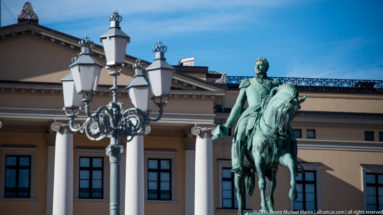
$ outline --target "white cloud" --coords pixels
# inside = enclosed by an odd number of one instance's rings
[[[73,1],[45,0],[34,0],[32,3],[36,9],[38,8],[40,14],[48,19],[57,20],[72,19],[104,15],[109,15],[112,11],[117,10],[122,14],[126,15],[137,14],[160,14],[179,13],[191,11],[206,10],[219,10],[217,11],[227,10],[232,11],[240,8],[255,7],[253,8],[266,7],[273,7],[285,5],[292,1],[264,0],[186,0],[116,0],[111,0],[107,1],[103,0],[79,0]]]
[[[209,14],[201,14],[194,16],[181,16],[176,19],[171,19],[173,18],[159,20],[159,19],[142,18],[138,19],[132,20],[127,24],[127,29],[134,29],[134,33],[141,38],[146,36],[152,36],[147,33],[152,32],[158,36],[182,33],[219,30],[227,28],[231,25],[246,19],[245,13],[235,13],[219,12],[221,13]]]
[[[31,0],[34,9],[40,18],[40,22],[45,23],[65,22],[80,19],[100,17],[100,16],[107,17],[111,15],[114,10],[118,10],[123,16],[139,15],[140,16],[163,16],[172,15],[173,19],[177,19],[179,14],[197,13],[201,12],[205,13],[209,13],[213,16],[218,15],[222,12],[235,14],[236,11],[246,8],[255,10],[266,7],[276,7],[288,4],[292,1],[299,1],[297,0],[280,1],[278,0],[193,0],[119,0],[70,0],[65,1],[59,0]],[[5,19],[8,24],[16,22],[15,18],[21,10],[24,1],[3,0],[11,8],[11,13],[6,13],[7,17]]]

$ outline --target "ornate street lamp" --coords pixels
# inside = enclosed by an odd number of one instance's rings
[[[64,108],[67,108],[72,110],[73,111],[79,111],[80,107],[81,107],[82,97],[77,91],[75,87],[75,84],[71,74],[70,74],[61,79],[64,93]]]
[[[164,56],[167,47],[158,42],[152,50],[157,54],[154,63],[148,66],[149,80],[145,76],[144,64],[138,59],[133,66],[135,70],[135,74],[134,78],[126,88],[128,90],[129,96],[134,107],[126,108],[118,100],[117,92],[118,88],[117,83],[117,77],[120,73],[122,69],[127,45],[130,39],[126,34],[121,31],[119,24],[122,19],[116,11],[110,18],[111,24],[109,30],[103,35],[100,38],[104,46],[104,50],[106,58],[106,69],[113,78],[113,84],[111,88],[112,96],[113,100],[107,105],[99,107],[92,114],[89,105],[97,88],[98,80],[102,66],[92,56],[92,42],[86,38],[80,41],[81,51],[78,58],[74,59],[73,63],[69,66],[71,70],[71,74],[62,79],[64,98],[64,109],[66,114],[69,118],[69,127],[71,131],[76,132],[85,133],[88,138],[93,141],[99,141],[106,137],[110,138],[110,143],[106,149],[106,153],[109,157],[110,161],[110,215],[118,215],[120,202],[119,196],[120,174],[120,157],[123,152],[123,149],[120,143],[120,138],[125,138],[128,142],[138,135],[148,134],[150,131],[149,123],[153,121],[157,121],[162,117],[163,109],[166,104],[168,99],[172,75],[174,68],[166,63]],[[82,107],[81,102],[83,103],[85,113],[87,117],[85,121],[81,124],[75,123],[75,119],[79,114]],[[159,109],[159,113],[157,117],[153,118],[149,116],[153,100]]]

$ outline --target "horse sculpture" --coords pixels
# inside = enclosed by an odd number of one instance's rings
[[[237,190],[238,210],[239,215],[243,215],[243,202],[245,186],[247,191],[250,195],[253,193],[255,180],[253,175],[256,173],[258,177],[258,183],[261,199],[261,209],[263,212],[274,211],[274,202],[273,195],[276,184],[276,174],[279,164],[288,168],[290,173],[290,183],[289,198],[294,201],[297,197],[295,177],[297,173],[297,154],[296,141],[290,123],[300,107],[300,105],[305,99],[305,97],[299,100],[297,91],[294,86],[284,84],[271,90],[270,95],[264,103],[263,112],[255,129],[248,138],[247,146],[243,151],[245,155],[244,169],[246,170],[244,174],[235,174],[234,179],[235,186]],[[268,197],[265,196],[266,184],[268,188]]]

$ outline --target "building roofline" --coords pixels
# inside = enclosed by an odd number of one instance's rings
[[[79,48],[81,46],[77,43],[82,39],[59,31],[58,31],[36,23],[17,23],[9,25],[0,27],[0,40],[3,40],[10,36],[15,36],[21,33],[30,31],[35,33],[32,34],[39,34],[45,37],[50,37],[54,40],[59,40],[64,43],[68,43],[68,46]],[[98,55],[105,56],[103,50],[103,46],[94,43],[94,49],[96,49]],[[134,62],[137,58],[130,55],[124,54],[129,61]],[[146,64],[151,64],[148,61],[142,60]]]
[[[356,88],[354,87],[363,88],[374,88],[376,89],[383,88],[383,80],[379,80],[349,79],[343,79],[321,78],[315,78],[293,77],[268,77],[274,79],[279,79],[282,83],[287,84],[291,84],[300,87],[328,87],[351,88]],[[227,84],[234,86],[239,85],[242,80],[247,79],[253,78],[255,76],[227,76]]]
[[[291,84],[297,87],[300,92],[309,92],[332,93],[340,93],[363,94],[383,94],[383,80],[370,80],[348,79],[341,79],[319,78],[310,78],[288,77],[268,77],[273,79],[275,78],[280,79],[282,83],[287,84]],[[237,90],[240,82],[245,79],[253,78],[253,76],[227,76],[227,88],[233,90]]]
[[[179,71],[176,71],[175,74],[182,76],[188,79],[190,79],[197,82],[202,83],[209,86],[220,89],[221,90],[225,90],[227,89],[226,85],[218,84],[204,80],[201,79],[184,73]]]

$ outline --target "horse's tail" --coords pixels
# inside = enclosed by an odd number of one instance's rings
[[[245,176],[245,182],[246,190],[251,197],[253,193],[255,188],[255,176],[254,172],[251,173]]]
[[[249,161],[250,165],[248,168],[248,171],[245,172],[247,173],[245,176],[245,184],[246,190],[251,197],[253,193],[255,188],[255,174],[256,170],[254,165],[254,161],[253,157],[251,153],[248,153],[252,150],[246,150],[246,152],[245,154],[247,158],[250,162]]]

